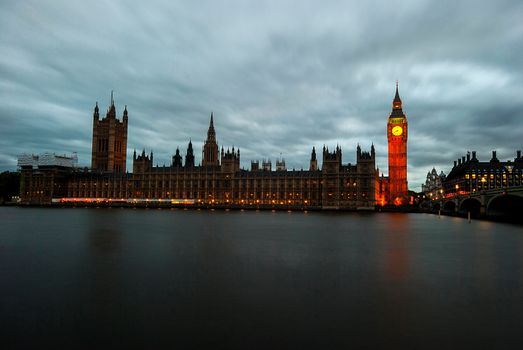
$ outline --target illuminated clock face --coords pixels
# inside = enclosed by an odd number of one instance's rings
[[[394,136],[398,136],[402,135],[403,131],[402,127],[400,126],[394,126],[392,129],[392,133]]]

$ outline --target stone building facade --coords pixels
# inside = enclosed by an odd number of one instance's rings
[[[442,170],[439,175],[434,167],[429,173],[428,171],[425,183],[421,185],[422,192],[426,197],[424,198],[431,199],[440,199],[443,195],[443,181],[445,180],[446,176]]]
[[[100,119],[98,103],[95,106],[93,116],[92,160],[91,163],[91,170],[99,172],[103,172],[126,173],[127,134],[128,122],[128,116],[127,105],[125,107],[121,121],[116,118],[116,109],[113,98],[113,94],[111,91],[111,104],[107,111],[106,118]]]
[[[144,152],[133,154],[132,174],[125,172],[125,152],[120,148],[126,146],[127,134],[127,108],[125,108],[122,122],[116,120],[113,98],[105,119],[97,124],[99,106],[95,106],[93,134],[92,169],[69,167],[49,169],[49,183],[59,178],[60,190],[50,189],[45,197],[34,196],[34,191],[22,186],[21,202],[38,204],[71,202],[78,203],[110,203],[124,202],[129,204],[214,206],[225,207],[287,208],[350,209],[374,209],[376,202],[379,179],[375,164],[375,151],[372,145],[370,152],[362,151],[359,145],[356,150],[356,164],[343,164],[341,147],[337,146],[332,152],[324,146],[322,156],[322,166],[320,170],[315,148],[312,149],[309,170],[287,170],[283,164],[272,171],[269,161],[264,161],[261,168],[258,161],[252,162],[250,170],[240,169],[240,149],[218,149],[213,114],[211,118],[206,140],[203,147],[201,165],[196,165],[192,143],[189,141],[184,160],[178,148],[169,166],[154,166],[154,154]],[[34,183],[39,169],[28,169],[21,175],[26,179],[25,184]]]
[[[469,195],[486,191],[498,189],[507,189],[513,187],[519,187],[523,185],[523,158],[520,150],[516,150],[516,156],[513,160],[501,161],[497,158],[497,152],[492,150],[492,158],[488,161],[479,161],[476,155],[476,151],[473,151],[455,161],[453,167],[442,183],[445,197],[451,198],[457,195]]]

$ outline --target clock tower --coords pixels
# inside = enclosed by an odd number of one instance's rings
[[[389,117],[387,125],[388,149],[389,181],[389,195],[388,204],[400,205],[407,204],[408,193],[407,172],[407,149],[408,125],[406,117],[402,110],[402,102],[399,95],[398,88],[398,83],[396,83],[396,91],[392,106],[392,111]]]

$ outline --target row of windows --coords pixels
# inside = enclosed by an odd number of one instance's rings
[[[476,178],[474,179],[470,178],[455,182],[447,182],[445,185],[445,193],[464,192],[472,192],[488,190],[493,189],[499,189],[518,186],[518,187],[523,185],[523,181],[521,177],[499,178]]]
[[[494,174],[490,173],[491,174],[470,173],[472,174],[465,174],[465,179],[477,179],[475,178],[482,179],[486,179],[484,180],[490,179],[494,179],[494,178],[498,179],[502,178],[504,179],[508,178],[519,179],[522,177],[517,173],[511,173],[507,174],[507,173],[498,174]]]
[[[301,193],[283,192],[252,192],[248,193],[242,192],[217,192],[193,191],[178,191],[174,192],[158,191],[71,191],[67,194],[71,197],[100,198],[139,198],[143,197],[148,198],[186,198],[205,199],[213,198],[217,200],[238,199],[264,199],[268,200],[277,199],[290,199],[294,200],[315,199],[321,198],[322,194],[314,191]],[[328,199],[354,200],[359,198],[364,199],[371,195],[367,193],[349,192],[334,193],[336,192],[327,192],[325,194]]]
[[[139,187],[143,184],[148,186],[159,187],[191,186],[208,187],[228,187],[232,185],[230,180],[221,181],[203,180],[199,181],[195,180],[191,181],[145,181],[139,180],[134,182],[134,185]],[[234,181],[232,186],[239,187],[250,187],[248,188],[262,187],[312,187],[323,181],[299,182],[263,182],[250,183]],[[103,186],[120,187],[131,186],[131,183],[113,182],[73,182],[69,185],[73,187],[84,187]]]

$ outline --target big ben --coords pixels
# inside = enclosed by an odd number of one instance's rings
[[[389,181],[389,196],[388,201],[390,204],[399,205],[407,204],[408,189],[407,176],[407,150],[408,128],[407,118],[402,110],[402,102],[399,95],[398,86],[396,82],[396,91],[392,106],[392,111],[389,117],[387,125],[388,149]]]

